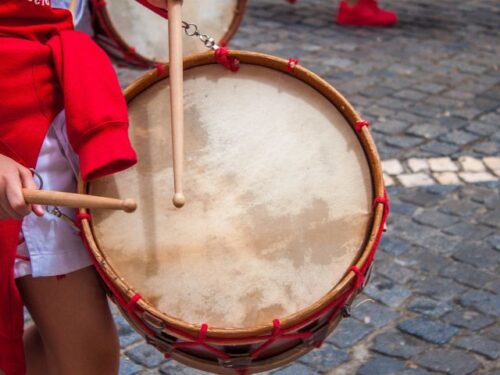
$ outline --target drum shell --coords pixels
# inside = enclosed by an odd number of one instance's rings
[[[130,64],[145,67],[150,67],[157,63],[164,63],[167,61],[157,61],[147,56],[143,55],[132,46],[125,39],[114,26],[105,3],[101,0],[90,0],[91,7],[94,18],[94,22],[95,38],[106,51],[115,57],[121,59]],[[238,0],[238,4],[234,12],[234,16],[233,20],[229,26],[227,31],[221,39],[216,41],[220,45],[226,45],[232,38],[237,31],[242,21],[245,12],[247,0]],[[204,48],[200,40],[200,51]],[[194,20],[185,19],[189,22],[193,22]]]
[[[218,354],[203,345],[173,350],[173,344],[179,341],[187,341],[196,342],[200,332],[200,327],[168,317],[143,300],[131,303],[137,292],[121,278],[109,264],[93,238],[90,221],[83,219],[82,226],[84,235],[98,270],[108,286],[108,291],[113,300],[118,304],[131,324],[153,345],[166,354],[186,365],[210,372],[224,374],[245,373],[234,370],[248,368],[250,373],[265,371],[284,365],[307,353],[321,343],[328,334],[332,332],[345,313],[344,305],[349,305],[361,289],[357,273],[347,270],[340,283],[327,295],[305,311],[292,315],[281,321],[281,329],[289,335],[299,332],[313,332],[313,337],[276,340],[264,349],[256,360],[250,361],[249,354],[270,340],[273,334],[273,325],[249,329],[233,330],[209,329],[204,343],[229,356],[230,360],[220,360]],[[291,70],[287,61],[261,54],[234,51],[230,53],[245,64],[265,65],[270,68],[291,74],[308,83],[330,100],[342,113],[353,127],[361,120],[349,103],[327,83],[309,71],[299,66]],[[387,215],[387,201],[378,200],[374,206],[370,229],[363,250],[353,265],[367,274]],[[371,170],[374,196],[384,198],[385,192],[379,160],[377,152],[367,128],[361,127],[358,134],[360,142],[364,150]],[[151,71],[127,89],[126,95],[129,100],[152,84],[166,77],[169,69],[162,69],[162,75],[157,71]],[[185,60],[185,69],[202,65],[216,63],[212,52],[191,57]],[[79,188],[82,192],[86,191],[86,186],[81,183]]]

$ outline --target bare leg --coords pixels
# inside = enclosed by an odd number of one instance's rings
[[[29,276],[18,279],[17,282],[24,301],[38,329],[51,375],[86,375],[90,374],[109,375],[114,375],[118,374],[119,358],[119,345],[116,329],[109,308],[106,297],[93,267],[86,268],[69,274],[59,281],[54,277],[33,278]],[[29,352],[27,358],[37,358],[36,352]],[[38,374],[38,370],[44,370],[38,367],[33,369],[33,374]],[[38,366],[43,366],[43,362],[39,362]]]
[[[49,368],[47,364],[47,360],[44,345],[40,335],[36,326],[33,325],[25,330],[24,337],[24,347],[26,355],[26,359],[27,373],[30,375],[42,375],[49,374]]]

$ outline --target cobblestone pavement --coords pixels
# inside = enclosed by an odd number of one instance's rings
[[[249,0],[246,18],[231,47],[265,52],[283,57],[299,57],[301,64],[322,75],[349,99],[363,115],[372,122],[372,130],[381,155],[388,178],[392,209],[388,230],[377,255],[374,276],[364,295],[373,300],[354,308],[352,317],[345,320],[322,347],[287,367],[272,373],[283,375],[336,374],[385,375],[393,374],[420,375],[432,373],[463,374],[500,374],[500,234],[500,206],[498,173],[500,106],[500,3],[495,0],[402,0],[381,2],[399,12],[400,22],[396,28],[376,30],[337,27],[333,22],[335,7],[331,0],[300,0],[293,6],[279,0]],[[123,352],[120,374],[203,374],[165,360],[161,355],[143,343],[120,316],[116,316]],[[428,170],[426,183],[407,183],[401,175]],[[127,69],[118,69],[123,85],[140,72]],[[489,174],[487,178],[481,178],[459,175],[468,172]],[[430,163],[426,158],[445,158]],[[466,166],[463,160],[474,160]],[[475,159],[459,159],[468,155]],[[424,162],[427,169],[419,169]]]

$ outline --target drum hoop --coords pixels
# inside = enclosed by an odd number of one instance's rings
[[[165,62],[153,60],[142,55],[131,46],[128,43],[118,32],[113,23],[107,9],[107,5],[100,0],[91,0],[93,10],[94,10],[98,20],[100,29],[117,44],[118,49],[122,51],[127,57],[131,58],[134,62],[144,66],[150,66],[156,63],[163,63]],[[238,2],[234,12],[234,17],[227,31],[218,43],[219,44],[224,44],[230,41],[237,31],[243,19],[246,10],[247,0],[237,0]],[[190,22],[192,20],[186,20]]]
[[[288,61],[280,58],[265,54],[245,51],[230,51],[230,55],[235,57],[243,64],[247,64],[270,68],[293,76],[314,88],[332,103],[343,115],[347,119],[361,144],[367,159],[372,181],[373,197],[385,197],[385,188],[381,165],[376,147],[369,131],[365,125],[358,133],[355,129],[355,124],[362,120],[355,110],[340,93],[327,82],[302,66],[296,66],[291,74]],[[295,313],[280,319],[282,329],[286,330],[291,328],[298,329],[310,323],[308,319],[318,314],[334,302],[340,296],[354,287],[358,274],[348,268],[340,281],[328,292],[313,304]],[[139,293],[121,277],[101,250],[94,235],[93,222],[86,220],[82,220],[82,230],[89,249],[96,260],[96,264],[104,270],[110,281],[128,300]],[[383,204],[376,204],[372,212],[372,218],[364,241],[351,265],[361,270],[376,249],[377,242],[384,223],[384,212],[386,208]],[[207,334],[207,342],[218,343],[217,338],[223,343],[225,339],[244,339],[268,334],[273,331],[273,326],[271,321],[270,324],[244,328],[229,328],[209,327]],[[152,305],[146,300],[140,299],[137,303],[137,307],[164,321],[166,325],[164,329],[168,331],[170,326],[175,329],[185,332],[190,335],[197,336],[200,331],[200,326],[186,322],[168,315]],[[128,103],[141,93],[156,83],[168,77],[168,65],[163,69],[154,69],[149,71],[126,88],[124,93]],[[190,56],[184,59],[184,70],[217,63],[213,51]],[[89,185],[79,181],[79,192],[88,193]],[[348,300],[352,299],[360,290],[355,290]],[[81,209],[80,213],[86,214],[87,210]]]

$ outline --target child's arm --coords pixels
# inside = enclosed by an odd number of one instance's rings
[[[44,212],[41,206],[37,205],[33,205],[26,204],[22,192],[22,188],[37,189],[30,170],[26,168],[12,159],[0,154],[0,220],[9,219],[15,219],[20,220],[32,211],[38,216],[43,216]]]

